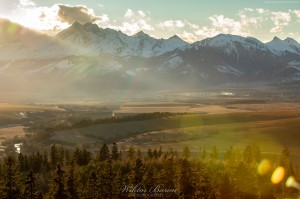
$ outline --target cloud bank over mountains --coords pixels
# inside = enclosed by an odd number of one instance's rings
[[[300,25],[300,9],[292,9],[285,11],[273,11],[269,9],[259,8],[244,8],[230,16],[220,13],[209,16],[205,19],[205,23],[201,22],[193,22],[186,19],[158,19],[154,17],[151,11],[128,8],[124,8],[124,12],[120,14],[120,18],[116,19],[112,18],[109,13],[96,13],[94,8],[82,5],[55,4],[51,6],[41,6],[30,0],[17,0],[7,1],[1,0],[0,17],[9,19],[25,26],[31,28],[53,35],[68,27],[76,21],[82,24],[93,22],[103,28],[110,28],[121,31],[129,35],[132,35],[142,30],[148,34],[156,38],[167,38],[175,34],[190,43],[208,37],[212,37],[221,33],[238,35],[243,36],[254,36],[264,41],[271,40],[274,36],[278,36],[282,38],[292,37],[299,41],[300,39],[300,33],[293,28]],[[106,6],[98,3],[95,7],[102,8]]]

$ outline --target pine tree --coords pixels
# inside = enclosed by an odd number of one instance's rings
[[[250,164],[254,161],[253,153],[252,149],[253,148],[249,145],[248,144],[243,153],[243,159],[245,163],[249,165]]]
[[[222,175],[221,179],[220,190],[221,199],[229,199],[234,198],[233,194],[234,188],[233,190],[233,185],[231,183],[229,176],[227,172],[226,172]]]
[[[216,146],[214,146],[211,153],[210,158],[214,160],[217,160],[219,157],[218,151]]]
[[[127,158],[131,160],[135,157],[135,150],[131,145],[127,152]]]
[[[161,145],[158,152],[159,159],[163,154]]]
[[[43,170],[45,171],[49,171],[50,169],[50,165],[48,157],[48,155],[47,151],[44,151],[42,163]]]
[[[284,148],[281,153],[281,155],[279,159],[279,165],[284,167],[287,168],[288,166],[289,159],[290,153],[288,147],[284,147]]]
[[[185,146],[182,153],[183,158],[189,158],[190,156],[190,150],[188,146]]]
[[[241,162],[235,169],[233,175],[235,190],[235,195],[239,197],[240,198],[249,198],[253,199],[258,198],[258,194],[259,195],[257,184],[258,186],[257,176],[256,171],[251,170],[248,164]]]
[[[142,155],[140,149],[137,149],[137,158],[141,159],[142,157]]]
[[[118,173],[114,176],[112,190],[112,198],[114,199],[121,198],[121,186],[122,176],[120,172],[116,172]]]
[[[59,147],[57,155],[57,159],[58,163],[61,163],[59,164],[64,165],[65,157],[65,151],[62,145],[61,147]]]
[[[84,148],[80,153],[78,164],[78,165],[83,166],[88,164],[91,160],[91,155],[89,151],[88,151]]]
[[[61,168],[60,164],[58,164],[55,173],[54,177],[50,185],[49,196],[49,198],[54,199],[65,199],[69,197],[69,196],[65,188],[65,180],[64,173],[65,173]]]
[[[157,182],[154,177],[154,170],[152,166],[148,167],[144,176],[142,184],[146,187],[144,188],[149,192],[152,188],[153,190],[153,188]]]
[[[133,169],[133,185],[136,185],[142,182],[143,177],[144,173],[143,164],[141,160],[142,159],[137,158],[139,159],[136,159],[135,163],[135,167]]]
[[[179,199],[180,198],[192,198],[193,195],[195,190],[190,180],[192,177],[191,171],[191,167],[189,161],[186,159],[182,159],[184,160],[180,160],[178,165],[177,167],[176,176],[176,180],[175,184]]]
[[[151,149],[149,147],[148,152],[148,158],[151,159],[153,158],[153,154]]]
[[[57,167],[58,159],[58,153],[56,147],[56,146],[54,143],[51,147],[50,156],[50,160],[51,168],[54,169]]]
[[[21,189],[20,182],[20,175],[19,170],[17,167],[16,160],[12,157],[10,156],[4,159],[3,173],[3,175],[2,177],[4,181],[3,194],[4,198],[9,199],[15,199],[20,198]]]
[[[254,160],[257,164],[258,163],[261,161],[261,151],[259,146],[255,144],[254,143],[252,147],[253,149],[253,154]]]
[[[101,174],[101,192],[100,194],[101,198],[112,198],[112,194],[114,174],[112,168],[112,163],[111,159],[110,159],[105,162],[103,170]]]
[[[153,153],[153,157],[156,159],[158,159],[159,155],[157,149],[154,149]]]
[[[101,188],[99,184],[98,178],[95,172],[93,171],[92,171],[89,176],[86,188],[85,189],[85,193],[83,198],[90,199],[96,199],[100,198],[99,188]]]
[[[208,169],[204,166],[203,166],[201,162],[197,162],[195,165],[191,166],[191,172],[192,174],[190,180],[191,185],[193,188],[194,192],[191,193],[189,193],[193,195],[189,197],[197,198],[214,199],[216,198],[215,193],[215,192],[213,189],[213,185],[217,183],[212,183]],[[213,164],[209,166],[214,167],[214,163],[212,162]]]
[[[138,186],[142,188],[143,188],[143,185],[141,184],[143,179],[144,173],[144,167],[141,159],[139,158],[137,158],[135,162],[135,167],[132,169],[131,174],[132,172],[131,177],[131,183],[132,187],[137,186]],[[136,192],[135,195],[139,194],[140,193]]]
[[[18,156],[19,168],[20,172],[24,172],[25,170],[25,158],[21,152]]]
[[[207,156],[206,149],[204,145],[201,156],[202,161],[203,160],[205,160]]]
[[[114,142],[111,150],[111,154],[112,160],[116,161],[120,159],[120,157],[117,144],[115,143]]]
[[[160,178],[159,181],[162,185],[164,188],[171,189],[175,189],[174,182],[175,167],[173,158],[169,158],[171,159],[167,159],[166,162],[163,163],[163,168],[162,172],[158,173],[160,174]],[[172,199],[177,197],[176,193],[172,192],[170,192],[165,194],[164,193],[164,198]],[[157,185],[157,182],[156,183]]]
[[[23,198],[26,199],[37,199],[39,195],[38,192],[37,181],[32,171],[30,171],[27,175],[25,180],[25,184]]]
[[[110,157],[110,151],[107,145],[104,143],[100,150],[99,156],[99,160],[101,161],[105,161],[109,159]]]
[[[70,152],[71,151],[67,150],[65,152],[65,160],[67,165],[71,164],[71,159]],[[74,162],[73,161],[73,163],[74,163]]]
[[[71,161],[67,169],[66,176],[66,189],[71,199],[78,199],[79,197],[77,191],[77,183],[75,177],[74,170],[75,165],[73,161]]]
[[[231,145],[230,147],[226,152],[224,155],[224,160],[230,162],[232,164],[235,162],[234,151],[233,147]]]

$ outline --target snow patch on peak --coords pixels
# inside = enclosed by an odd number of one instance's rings
[[[167,64],[170,66],[168,67],[172,69],[176,68],[183,63],[183,61],[182,57],[178,56],[175,56],[173,57],[166,62],[164,63]]]
[[[151,37],[147,34],[145,33],[141,30],[142,31],[140,31],[133,35],[133,37],[136,37],[142,39],[153,38]]]
[[[226,65],[217,65],[219,66],[215,66],[217,70],[218,71],[222,73],[227,73],[232,74],[238,76],[242,76],[244,73],[240,71],[233,67]]]
[[[288,63],[288,68],[293,68],[299,71],[300,71],[300,61],[292,61]]]
[[[284,40],[284,41],[292,45],[299,46],[300,46],[300,45],[297,41],[292,38],[289,37]]]
[[[269,49],[269,50],[275,54],[280,56],[283,55],[288,52],[291,53],[296,54],[300,54],[300,45],[294,40],[290,38],[288,38],[284,40],[279,39],[278,37],[274,37],[274,39],[266,44],[266,45]]]

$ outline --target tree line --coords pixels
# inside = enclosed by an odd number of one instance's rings
[[[254,144],[248,146],[242,151],[231,146],[221,158],[216,146],[209,150],[203,147],[201,153],[198,157],[191,157],[191,151],[186,145],[180,153],[171,148],[164,152],[162,148],[141,152],[138,148],[130,147],[125,151],[121,151],[116,143],[111,145],[103,144],[96,153],[83,148],[77,148],[71,151],[61,146],[52,145],[50,149],[41,152],[26,154],[22,153],[8,156],[2,159],[0,163],[0,198],[16,199],[20,198],[73,199],[81,199],[154,198],[168,198],[172,199],[181,198],[188,199],[192,198],[203,199],[269,199],[298,197],[298,190],[284,185],[289,176],[299,177],[289,159],[289,150],[284,148],[278,160],[271,163],[268,171],[262,174],[256,170],[262,159],[259,147]],[[284,167],[286,175],[278,185],[271,182],[272,172],[279,166]]]

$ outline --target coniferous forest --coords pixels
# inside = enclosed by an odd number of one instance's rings
[[[130,147],[126,152],[119,149],[116,143],[109,145],[103,144],[96,153],[83,148],[77,148],[72,151],[56,145],[52,145],[50,150],[35,153],[10,155],[1,160],[0,169],[1,174],[0,183],[1,198],[6,199],[32,199],[36,198],[63,199],[83,199],[152,198],[168,198],[172,199],[181,198],[187,199],[191,198],[200,199],[264,199],[287,198],[299,198],[296,181],[299,176],[289,158],[290,154],[288,148],[284,148],[279,158],[272,160],[262,159],[260,149],[256,144],[248,145],[245,149],[241,150],[231,147],[221,156],[216,146],[211,149],[202,148],[201,153],[192,156],[189,147],[185,147],[179,152],[169,149],[165,151],[161,148],[157,149],[150,149],[146,152],[142,152],[137,148]]]

